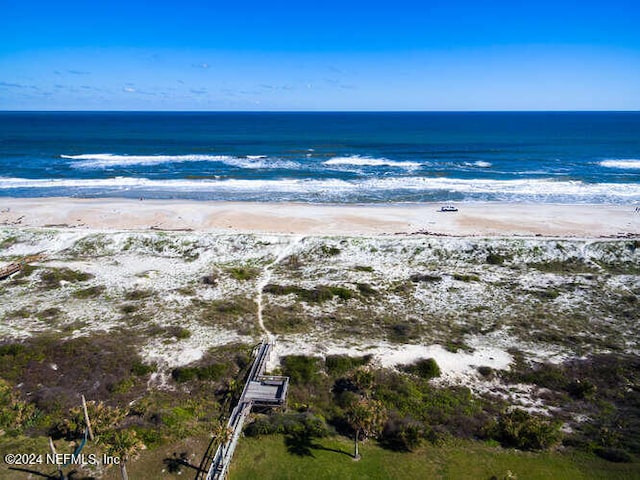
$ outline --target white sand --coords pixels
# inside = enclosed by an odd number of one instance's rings
[[[476,369],[481,366],[486,366],[496,369],[507,369],[512,360],[512,356],[500,348],[487,345],[478,346],[472,353],[462,351],[451,352],[439,345],[393,344],[383,342],[367,345],[341,345],[326,342],[322,344],[304,337],[290,337],[279,340],[267,368],[274,369],[280,362],[280,358],[287,355],[296,354],[314,355],[324,357],[335,354],[348,355],[373,355],[372,363],[385,368],[391,368],[401,365],[411,364],[420,359],[434,358],[441,369],[444,380],[456,383],[468,383],[478,376]]]
[[[43,199],[1,198],[0,203],[0,224],[20,229],[27,227],[66,226],[71,228],[46,230],[31,241],[18,243],[7,248],[5,254],[15,256],[44,252],[53,255],[48,264],[56,266],[55,255],[71,247],[83,237],[100,231],[109,232],[114,244],[105,246],[110,262],[85,261],[82,269],[95,275],[103,285],[116,292],[125,284],[166,290],[165,298],[178,310],[181,297],[172,290],[207,272],[213,257],[220,263],[264,257],[270,249],[271,259],[255,287],[257,299],[262,286],[270,280],[273,268],[304,235],[308,242],[324,242],[323,235],[370,236],[369,242],[413,242],[407,237],[383,238],[376,235],[422,233],[463,236],[543,236],[592,238],[605,236],[640,235],[640,216],[633,207],[602,205],[460,204],[458,213],[439,213],[440,204],[378,206],[230,203],[215,202],[53,198]],[[492,383],[489,388],[477,372],[478,366],[506,369],[512,360],[507,350],[515,338],[466,339],[475,351],[452,353],[435,344],[401,345],[386,343],[339,345],[325,339],[279,335],[270,368],[275,368],[281,356],[297,353],[323,356],[336,353],[355,355],[373,354],[375,364],[386,367],[410,363],[422,358],[435,358],[443,372],[443,381],[467,385],[477,391],[498,388]],[[185,263],[169,253],[154,257],[139,256],[139,252],[119,251],[130,235],[146,237],[149,229],[168,230],[195,230],[182,240],[202,239],[197,232],[274,234],[279,236],[258,235],[267,243],[253,244],[252,236],[232,235],[234,242],[209,238],[197,261]],[[161,338],[146,345],[142,352],[147,361],[158,364],[162,372],[200,359],[209,347],[239,341],[251,342],[248,337],[239,337],[236,333],[201,327],[192,323],[188,325],[193,334],[191,338],[168,344]],[[370,265],[389,277],[405,278],[412,272],[404,257],[388,256],[358,257],[369,253],[355,249],[351,253],[350,264]],[[119,316],[96,305],[93,311],[85,303],[68,307],[68,313],[88,323],[79,333],[85,334],[96,328],[104,329],[120,324]],[[3,324],[3,335],[24,337],[28,329],[24,319]],[[223,298],[239,285],[222,285],[202,293],[202,298]],[[461,292],[462,304],[442,304],[443,310],[475,304]],[[457,253],[468,239],[444,239]],[[469,284],[464,290],[481,302],[487,300]],[[176,324],[168,310],[157,320],[161,323]],[[549,361],[557,352],[540,352],[533,356]],[[529,280],[534,287],[544,280],[534,276]],[[584,256],[570,249],[566,255]],[[428,301],[433,302],[439,298],[431,294]],[[9,308],[16,309],[24,305],[16,303]],[[513,392],[504,391],[504,396],[514,396]],[[34,332],[43,326],[39,324],[33,326]],[[135,233],[122,230],[142,230]]]
[[[509,204],[491,203],[459,204],[459,212],[444,213],[439,211],[441,204],[429,204],[374,206],[284,204],[144,200],[51,198],[41,199],[1,198],[0,203],[0,225],[35,227],[54,226],[101,229],[156,229],[163,230],[186,229],[200,231],[274,233],[314,235],[365,235],[426,232],[434,234],[490,236],[527,235],[592,237],[638,234],[640,230],[640,216],[632,206],[601,205]]]

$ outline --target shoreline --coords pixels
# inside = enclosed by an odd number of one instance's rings
[[[119,198],[85,199],[66,197],[28,198],[4,197],[0,209],[0,225],[7,227],[37,227],[118,230],[192,231],[201,232],[324,235],[350,235],[420,234],[442,236],[529,236],[594,238],[603,237],[629,237],[640,236],[640,215],[632,205],[614,205],[498,203],[456,203],[459,212],[439,212],[442,203],[358,205],[325,204],[233,202],[182,200],[139,200]]]

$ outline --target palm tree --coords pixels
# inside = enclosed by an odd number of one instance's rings
[[[373,373],[370,369],[366,368],[358,368],[353,372],[352,377],[353,382],[361,392],[365,395],[369,395],[372,388],[374,384],[374,377]]]
[[[372,399],[362,398],[353,402],[347,407],[346,416],[346,420],[353,429],[355,434],[354,455],[354,459],[359,461],[360,457],[358,443],[360,436],[364,440],[369,437],[375,437],[382,429],[386,420],[387,416],[385,408],[382,402]]]
[[[119,463],[122,480],[128,480],[128,476],[126,468],[126,464],[128,460],[135,457],[144,446],[142,442],[138,439],[135,431],[123,429],[106,433],[101,437],[100,441],[106,445],[105,453],[119,459]]]
[[[221,420],[217,421],[212,428],[212,434],[214,441],[220,445],[223,450],[222,453],[224,456],[224,449],[227,443],[232,439],[233,429]]]

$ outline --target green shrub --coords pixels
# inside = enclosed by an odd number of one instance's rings
[[[319,438],[327,436],[329,432],[326,422],[322,417],[307,412],[301,413],[274,414],[257,418],[245,428],[244,433],[248,436],[255,436],[277,434],[294,435],[298,435],[302,434],[307,437],[314,438]]]
[[[468,345],[461,340],[450,340],[445,343],[444,348],[448,351],[452,353],[456,353],[461,350],[469,353],[473,352],[473,348]]]
[[[132,301],[141,300],[149,297],[152,296],[153,292],[149,290],[133,290],[125,293],[124,298],[129,301]]]
[[[369,266],[366,266],[356,265],[354,268],[355,271],[365,272],[369,272],[370,273],[374,271],[373,267]]]
[[[98,436],[103,434],[117,427],[125,419],[129,412],[127,408],[114,407],[110,407],[103,402],[87,401],[86,404],[88,415],[92,425],[93,433]],[[68,440],[78,439],[83,436],[85,429],[85,420],[83,408],[79,405],[70,408],[64,419],[53,427],[54,436],[59,437],[63,437]]]
[[[193,367],[180,367],[172,370],[171,375],[174,380],[179,383],[183,383],[191,381],[195,379],[196,375],[197,369]]]
[[[217,300],[211,303],[211,305],[216,312],[227,315],[240,315],[254,312],[255,304],[250,300],[240,297],[236,297],[238,298],[226,300]]]
[[[307,331],[311,327],[312,323],[311,319],[303,312],[301,304],[297,303],[287,306],[281,306],[272,304],[268,304],[263,311],[263,315],[265,324],[268,329],[276,333],[295,333]]]
[[[367,283],[357,283],[356,286],[361,295],[365,297],[371,297],[376,296],[380,293],[369,284]]]
[[[24,264],[19,272],[13,275],[12,277],[13,281],[14,281],[28,277],[35,271],[38,270],[39,267],[27,264]]]
[[[204,381],[216,381],[221,379],[228,370],[227,365],[218,363],[206,366],[192,367],[179,367],[174,369],[171,374],[174,380],[179,383],[183,383],[195,380]]]
[[[260,270],[256,268],[250,267],[232,267],[227,270],[231,277],[239,281],[246,281],[251,280],[257,278],[260,274]]]
[[[565,390],[570,381],[564,369],[557,365],[549,363],[543,363],[530,367],[522,366],[514,368],[511,372],[506,374],[507,378],[518,383],[527,383],[536,385],[545,388],[556,390]]]
[[[425,436],[425,425],[410,418],[404,418],[390,417],[387,421],[384,427],[380,441],[382,445],[393,450],[404,451],[411,451],[419,447]]]
[[[417,360],[414,364],[406,365],[401,369],[407,372],[418,376],[425,379],[429,379],[438,377],[441,375],[441,371],[436,361],[432,357],[427,359],[421,359]]]
[[[19,309],[7,312],[6,317],[7,318],[27,318],[31,316],[31,311],[26,307],[22,307]]]
[[[534,415],[520,409],[515,409],[500,416],[497,422],[494,433],[496,440],[500,441],[505,447],[514,447],[523,450],[543,450],[552,447],[560,441],[561,437],[560,427],[561,423],[557,421],[550,421]]]
[[[282,358],[283,375],[290,377],[291,384],[295,385],[311,383],[318,375],[320,360],[319,358],[315,357],[300,355],[291,355]]]
[[[124,314],[131,314],[137,311],[137,306],[132,304],[125,304],[121,306],[120,307],[120,312]]]
[[[591,398],[595,393],[597,389],[595,385],[591,381],[587,380],[581,381],[576,379],[568,383],[566,387],[567,392],[573,397],[579,399]]]
[[[192,334],[190,330],[186,328],[182,327],[175,326],[171,326],[166,328],[166,332],[171,336],[179,340],[190,338]]]
[[[206,275],[202,277],[201,278],[200,282],[206,285],[216,286],[218,283],[218,275],[214,273],[212,274]]]
[[[410,280],[415,283],[422,282],[438,282],[442,280],[442,278],[440,275],[428,274],[421,274],[417,273],[410,276]]]
[[[26,348],[23,344],[6,344],[0,346],[0,357],[5,356],[10,356],[14,357],[25,352]]]
[[[299,270],[303,265],[303,264],[298,254],[293,254],[289,256],[282,262],[282,263],[292,270]]]
[[[331,300],[336,296],[344,301],[354,297],[355,293],[351,290],[344,287],[319,285],[312,289],[307,289],[292,285],[282,286],[284,285],[268,284],[263,289],[264,292],[276,295],[285,295],[294,294],[304,301],[311,303],[320,303]]]
[[[390,341],[401,343],[406,343],[413,339],[417,338],[419,334],[419,326],[409,323],[403,323],[392,324],[389,328],[389,333],[388,337]]]
[[[454,279],[460,281],[465,282],[480,281],[480,277],[478,275],[474,274],[462,274],[454,273],[453,276]]]
[[[411,295],[415,288],[411,281],[402,281],[393,283],[390,287],[390,291],[395,294],[400,295]]]
[[[39,412],[33,404],[20,400],[17,394],[13,392],[12,386],[0,378],[0,431],[19,432],[25,428],[31,426],[38,416]]]
[[[335,256],[340,254],[341,252],[340,248],[334,247],[335,246],[322,245],[320,249],[322,254],[325,256]]]
[[[43,319],[49,319],[49,320],[57,318],[62,312],[60,309],[55,307],[45,309],[37,314],[38,318]]]
[[[576,258],[570,258],[566,260],[550,260],[546,262],[530,263],[527,266],[545,273],[567,274],[586,273],[592,273],[596,271],[594,268],[587,264],[582,259]]]
[[[129,392],[135,385],[135,380],[130,377],[129,378],[125,378],[117,381],[107,386],[109,392],[116,394],[123,394]]]
[[[368,364],[372,360],[372,355],[367,355],[359,357],[352,357],[345,355],[330,355],[325,358],[325,366],[326,370],[330,375],[337,376],[343,375],[348,372],[358,367]]]
[[[507,257],[494,253],[495,252],[491,252],[487,255],[486,259],[486,263],[487,263],[491,265],[502,265]]]
[[[60,287],[63,282],[73,283],[86,281],[94,277],[92,275],[87,273],[76,271],[65,267],[63,268],[48,268],[41,272],[40,277],[40,282],[45,289],[52,289]]]
[[[547,288],[545,289],[526,290],[528,291],[526,292],[542,300],[552,300],[558,297],[560,293],[557,289],[551,288]]]
[[[89,287],[87,288],[74,291],[72,295],[76,298],[81,299],[85,299],[92,298],[96,297],[100,295],[106,290],[105,286],[100,285],[98,286]]]
[[[132,365],[131,369],[131,373],[136,376],[145,376],[156,371],[156,367],[151,365],[147,365],[141,362],[137,362]]]

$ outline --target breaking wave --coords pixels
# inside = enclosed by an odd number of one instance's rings
[[[640,169],[640,159],[608,159],[600,162],[599,165],[603,167],[611,168],[624,169]]]
[[[492,163],[491,163],[487,161],[476,161],[474,162],[465,162],[465,166],[471,167],[488,168],[493,167]]]
[[[354,155],[353,156],[339,157],[334,157],[324,162],[325,165],[341,165],[364,166],[386,166],[409,169],[414,169],[418,168],[422,165],[418,162],[406,161],[395,161],[384,158],[374,158],[366,156]]]
[[[95,189],[115,192],[129,190],[171,190],[185,194],[189,192],[231,194],[246,192],[265,194],[289,194],[288,198],[306,198],[310,194],[319,196],[321,200],[330,200],[339,197],[345,200],[370,196],[396,202],[403,197],[403,192],[416,195],[445,194],[460,194],[467,199],[497,199],[554,201],[558,199],[571,199],[582,202],[615,201],[619,202],[640,201],[640,183],[586,183],[579,181],[562,181],[544,179],[493,180],[411,177],[370,178],[352,181],[337,179],[303,179],[291,178],[264,180],[234,179],[171,179],[161,180],[133,177],[119,177],[100,179],[33,179],[0,177],[0,189]],[[446,195],[438,195],[438,198],[446,198]]]
[[[141,165],[156,165],[168,163],[197,162],[220,162],[234,167],[252,169],[283,168],[298,168],[298,163],[278,160],[270,160],[264,155],[249,155],[245,157],[240,157],[225,155],[209,155],[201,154],[179,155],[120,155],[104,153],[102,154],[60,155],[61,158],[74,160],[73,164],[74,168],[91,169],[101,169]]]

